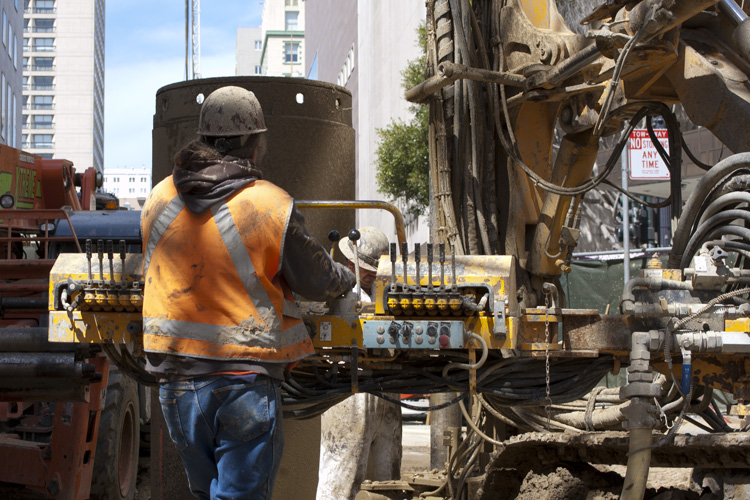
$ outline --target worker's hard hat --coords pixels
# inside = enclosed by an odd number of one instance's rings
[[[218,89],[211,93],[205,100],[202,106],[198,126],[198,135],[213,137],[227,137],[242,136],[260,133],[267,131],[262,110],[259,102],[253,92],[234,86],[227,86]]]
[[[377,228],[371,227],[364,227],[359,229],[360,237],[357,243],[358,248],[359,264],[361,268],[372,271],[377,271],[378,263],[381,255],[388,253],[389,241],[385,234]],[[342,238],[339,242],[339,248],[349,261],[353,262],[355,258],[354,252],[349,245],[350,240],[347,238]]]

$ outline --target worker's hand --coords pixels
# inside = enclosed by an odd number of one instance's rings
[[[348,267],[338,263],[335,263],[341,275],[342,279],[346,281],[347,285],[346,290],[348,291],[352,289],[356,284],[356,276]]]

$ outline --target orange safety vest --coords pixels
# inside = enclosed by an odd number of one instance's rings
[[[267,181],[257,180],[200,214],[191,213],[179,196],[171,176],[155,186],[142,213],[144,260],[144,299],[143,312],[144,348],[146,352],[186,356],[215,360],[285,362],[298,360],[314,352],[309,335],[299,316],[291,292],[280,274],[283,243],[293,204],[291,197],[282,189]]]

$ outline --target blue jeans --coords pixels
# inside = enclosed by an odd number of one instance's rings
[[[278,470],[284,443],[281,415],[280,381],[261,375],[239,376],[207,376],[184,381],[160,384],[159,398],[169,433],[181,456],[188,478],[191,492],[202,500],[265,500],[271,498],[274,479]]]

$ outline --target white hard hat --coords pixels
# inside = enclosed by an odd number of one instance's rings
[[[359,263],[361,268],[372,271],[377,271],[378,264],[380,256],[388,253],[389,243],[388,239],[384,233],[378,229],[373,227],[364,227],[359,230],[360,238],[357,242],[358,249]],[[339,242],[339,248],[349,261],[354,261],[355,256],[349,245],[350,240],[347,238],[342,238]]]

